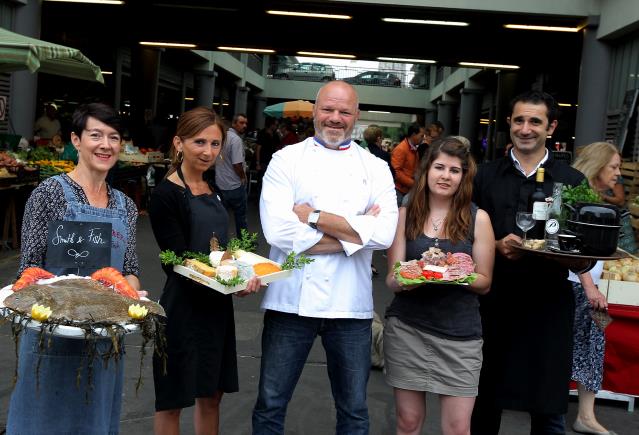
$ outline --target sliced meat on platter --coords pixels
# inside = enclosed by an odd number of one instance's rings
[[[400,275],[407,279],[416,279],[422,276],[422,268],[417,260],[413,260],[406,262],[400,262],[400,267],[399,271]]]
[[[465,253],[453,253],[452,256],[457,262],[453,263],[462,269],[466,275],[473,273],[475,269],[475,265],[471,256]]]
[[[399,273],[403,278],[410,279],[417,279],[423,276],[424,271],[436,271],[442,274],[441,278],[437,277],[437,281],[454,281],[463,280],[474,272],[475,266],[471,256],[465,253],[444,253],[441,249],[432,247],[429,250],[423,253],[421,260],[413,260],[404,262],[400,262]]]
[[[446,270],[443,274],[442,280],[449,281],[453,281],[465,278],[470,274],[466,273],[464,269],[457,264],[452,265],[448,266]]]

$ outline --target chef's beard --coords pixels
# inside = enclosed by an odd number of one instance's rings
[[[343,130],[338,134],[327,134],[328,126],[321,126],[319,129],[316,125],[316,135],[328,145],[332,147],[337,147],[345,142],[351,138],[352,129],[349,131]]]

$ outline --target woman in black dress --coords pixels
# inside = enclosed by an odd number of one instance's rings
[[[233,306],[231,296],[222,294],[175,273],[169,268],[164,268],[168,276],[160,302],[167,312],[166,336],[168,356],[165,373],[162,359],[154,357],[154,378],[156,398],[156,410],[154,426],[156,434],[179,434],[179,419],[182,408],[195,405],[194,421],[196,434],[217,434],[219,425],[219,404],[224,392],[238,392],[238,383]],[[203,178],[204,174],[214,163],[224,142],[225,134],[220,118],[209,109],[200,107],[185,113],[180,117],[173,143],[173,162],[166,178],[157,187],[152,195],[149,213],[155,237],[161,250],[171,249],[179,255],[186,251],[210,252],[209,242],[214,233],[223,246],[228,242],[228,215],[212,184]],[[249,280],[247,289],[239,295],[255,292],[260,288],[260,280],[254,277]]]

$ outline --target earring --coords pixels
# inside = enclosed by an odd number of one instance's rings
[[[181,150],[177,152],[176,157],[176,158],[178,162],[182,162],[183,160],[183,153]]]

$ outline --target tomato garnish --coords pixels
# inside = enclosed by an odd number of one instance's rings
[[[401,276],[406,279],[415,279],[419,277],[419,275],[412,273],[408,271],[401,270],[399,273],[400,275]]]

